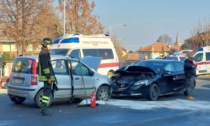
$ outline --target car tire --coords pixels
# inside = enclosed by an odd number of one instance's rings
[[[13,103],[18,104],[19,104],[23,103],[26,99],[26,98],[15,96],[10,95],[10,99]]]
[[[100,86],[98,90],[97,89],[96,98],[98,100],[107,101],[109,99],[110,95],[110,88],[107,86]]]
[[[159,93],[159,88],[157,84],[153,84],[151,85],[150,86],[148,92],[148,96],[146,97],[150,100],[154,101],[158,99]]]
[[[42,94],[43,96],[43,89],[41,89],[36,95],[34,99],[34,101],[37,107],[41,108]],[[51,93],[48,104],[47,103],[47,107],[51,105],[53,97]]]

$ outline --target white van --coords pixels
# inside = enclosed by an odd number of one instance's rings
[[[100,57],[102,58],[101,64],[99,65],[99,69],[96,71],[99,73],[105,75],[111,76],[112,73],[119,68],[119,62],[117,54],[113,44],[109,36],[108,36],[104,34],[92,35],[72,34],[66,34],[61,37],[54,40],[52,46],[51,44],[51,48],[50,53],[53,55],[64,55],[79,59],[80,59],[85,56],[89,56]]]
[[[194,56],[194,59],[196,66],[197,64],[196,75],[206,74],[210,74],[210,46],[205,46],[207,47],[202,47],[197,50]]]

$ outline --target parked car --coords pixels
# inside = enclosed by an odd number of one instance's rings
[[[89,61],[89,63],[87,64],[81,60],[81,62],[75,59],[64,57],[66,56],[61,56],[51,55],[51,61],[58,83],[58,90],[50,97],[50,101],[48,105],[50,105],[53,99],[68,98],[70,99],[73,96],[77,98],[84,98],[89,97],[92,91],[95,90],[96,92],[96,98],[99,100],[108,100],[110,91],[109,79],[106,76],[95,73],[96,69],[100,63],[100,61],[92,60],[95,62],[92,63],[87,59],[83,61]],[[43,82],[38,81],[38,72],[37,68],[38,56],[21,56],[14,60],[9,82],[8,85],[8,94],[12,102],[18,104],[22,103],[27,99],[33,99],[37,106],[40,107],[41,103],[41,97],[43,93]],[[88,66],[96,64],[95,71],[93,68],[94,66],[90,68]],[[74,89],[73,94],[71,89]],[[71,87],[73,83],[74,88]]]
[[[171,62],[171,60],[163,59],[156,59],[152,60],[146,60],[138,62],[137,63],[126,68],[126,67],[122,69],[122,68],[115,71],[115,76],[111,77],[110,83],[111,85],[111,96],[113,97],[128,96],[142,96],[146,97],[150,100],[157,100],[159,96],[169,94],[180,92],[186,93],[185,82],[186,79],[184,73],[184,66],[183,62],[177,61],[175,61]]]

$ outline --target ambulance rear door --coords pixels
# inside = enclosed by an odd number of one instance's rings
[[[206,53],[201,52],[197,52],[194,57],[195,64],[197,65],[196,74],[197,75],[203,74],[207,73],[207,67],[206,63],[205,59],[206,61],[205,54]]]
[[[205,57],[206,55],[206,61],[207,73],[210,73],[210,52],[206,52]]]

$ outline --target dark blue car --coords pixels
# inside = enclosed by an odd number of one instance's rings
[[[179,61],[175,61],[164,59],[157,59],[153,60],[146,60],[138,62],[137,63],[126,68],[122,68],[115,71],[115,76],[111,77],[111,95],[112,97],[121,96],[142,96],[146,97],[150,100],[157,100],[158,96],[180,92],[185,92],[186,90],[185,86],[186,80],[184,73],[184,66],[183,62]]]

